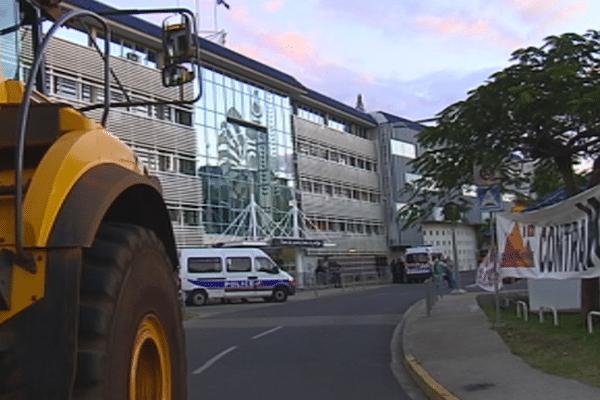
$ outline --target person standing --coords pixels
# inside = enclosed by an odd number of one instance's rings
[[[340,288],[342,287],[341,276],[341,265],[336,261],[334,260],[329,262],[329,268],[331,271],[332,278],[332,282],[336,288]]]
[[[395,259],[391,261],[390,268],[392,276],[392,283],[399,283],[397,273],[397,260]]]
[[[403,283],[404,281],[404,262],[401,257],[397,259],[394,259],[391,264],[391,271],[392,275],[393,283]]]
[[[445,277],[445,278],[448,283],[448,287],[452,289],[455,288],[456,284],[455,277],[455,268],[452,259],[448,258],[447,260],[446,258],[446,267],[447,273]]]
[[[441,281],[444,277],[446,274],[446,265],[441,257],[436,257],[432,269],[432,276],[436,286],[439,289],[441,286]]]
[[[324,266],[323,260],[319,259],[317,263],[317,266],[315,270],[316,280],[317,284],[320,285],[326,285],[327,281],[326,274],[326,270]]]

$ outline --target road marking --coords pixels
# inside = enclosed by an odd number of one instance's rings
[[[235,350],[239,346],[233,346],[229,348],[228,348],[212,358],[203,365],[191,373],[194,374],[199,374],[203,372],[210,367],[220,359],[229,353]]]
[[[274,328],[263,332],[252,337],[252,339],[257,339],[259,338],[275,332],[284,327],[282,326],[278,326]]]

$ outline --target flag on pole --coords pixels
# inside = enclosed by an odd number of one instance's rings
[[[216,0],[216,4],[218,5],[222,5],[225,6],[226,9],[230,9],[230,7],[228,3],[227,3],[223,0]]]
[[[496,290],[496,281],[498,290],[502,287],[502,281],[499,277],[499,275],[495,268],[495,263],[496,253],[494,249],[490,249],[482,262],[479,266],[477,270],[476,280],[476,284],[481,288],[487,291],[491,291],[492,292]]]

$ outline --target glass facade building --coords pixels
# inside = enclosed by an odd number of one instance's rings
[[[0,60],[0,76],[3,76],[7,78],[18,78],[17,71],[19,47],[19,31],[15,31],[13,32],[0,35],[0,50],[2,53],[2,57]],[[19,11],[16,2],[10,2],[3,5],[4,10],[0,14],[0,30],[9,28],[17,24],[19,20]]]
[[[327,247],[301,249],[306,266],[315,265],[318,257],[336,257],[362,269],[383,265],[390,250],[399,251],[405,246],[422,243],[421,232],[400,232],[395,216],[396,205],[404,200],[396,197],[401,181],[413,179],[405,163],[418,154],[413,126],[405,132],[395,126],[403,122],[383,113],[368,114],[309,89],[289,75],[204,40],[201,47],[202,97],[192,105],[158,104],[112,109],[106,127],[132,148],[150,173],[160,179],[178,247],[202,247],[225,241],[241,242],[247,239],[289,236],[292,232],[326,241]],[[160,28],[136,18],[126,17],[114,21],[110,44],[111,64],[120,80],[111,82],[111,101],[161,101],[179,98],[179,89],[163,88],[160,82]],[[66,30],[66,35],[52,44],[47,56],[47,92],[56,99],[84,106],[102,101],[102,70],[96,53],[87,37],[72,30]],[[279,260],[291,268],[299,262],[298,254],[286,250]],[[104,7],[92,0],[69,0],[86,7]],[[103,32],[93,31],[95,43],[103,45]],[[299,211],[291,218],[292,208],[297,206]],[[192,88],[185,97],[195,97]],[[249,210],[252,205],[256,206],[254,214]]]
[[[253,201],[261,210],[256,216],[256,225],[263,229],[281,223],[280,231],[292,229],[281,222],[289,211],[295,199],[295,180],[293,167],[292,108],[290,97],[260,85],[239,79],[210,67],[201,66],[202,96],[193,106],[155,105],[115,109],[109,114],[108,128],[133,149],[146,168],[160,179],[178,243],[183,246],[206,244],[215,241],[207,236],[248,236],[250,218],[245,213]],[[85,36],[64,29],[59,36],[66,40],[57,39],[51,46],[47,74],[47,93],[58,100],[76,102],[84,105],[103,101],[101,86],[95,73],[82,70],[75,72],[66,56],[76,54],[92,63],[99,63]],[[164,100],[168,98],[160,87],[155,87],[160,71],[155,64],[144,61],[154,52],[139,45],[134,46],[140,54],[133,59],[127,50],[133,45],[115,35],[111,41],[111,54],[114,58],[113,66],[138,72],[131,87],[126,79],[121,87],[111,84],[111,101],[123,101],[126,93],[129,99],[145,101]],[[102,39],[97,37],[96,42],[102,44]]]
[[[292,134],[290,125],[292,109],[289,97],[232,77],[212,69],[202,68],[203,94],[195,107],[194,122],[197,144],[195,161],[198,179],[202,181],[202,223],[207,234],[219,234],[228,233],[227,228],[235,224],[239,227],[249,223],[249,219],[242,220],[242,214],[253,201],[264,211],[257,218],[270,219],[275,222],[281,221],[290,208],[290,202],[294,195],[294,182],[292,158],[293,152]],[[259,226],[265,226],[269,221],[257,221]]]

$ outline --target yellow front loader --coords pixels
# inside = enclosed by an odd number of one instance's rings
[[[104,129],[110,107],[108,95],[104,97],[102,121],[96,122],[68,104],[53,102],[34,88],[42,70],[44,51],[55,29],[75,19],[82,26],[94,22],[103,26],[108,38],[109,29],[103,18],[85,10],[60,13],[55,1],[1,0],[0,25],[0,399],[186,399],[185,345],[177,283],[177,257],[173,233],[159,182],[140,166],[134,152]],[[197,50],[192,17],[180,11],[181,23],[164,27],[165,49],[162,81],[169,86],[190,83],[195,74],[181,64],[193,61]],[[37,38],[40,19],[46,16],[58,19],[39,45],[33,44],[35,55],[26,82],[13,79],[19,74],[20,47],[15,39],[23,29],[31,29]],[[110,68],[107,45],[102,57],[106,70],[105,88],[108,92]]]

